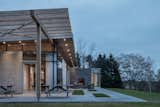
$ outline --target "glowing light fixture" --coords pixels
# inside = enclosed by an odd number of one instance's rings
[[[72,59],[72,57],[69,58]]]
[[[64,40],[65,41],[66,41],[65,37]]]
[[[69,56],[71,56],[71,53],[69,53]]]
[[[68,45],[66,42],[65,46],[67,47]]]
[[[18,43],[22,43],[22,41],[18,41]]]
[[[5,40],[4,42],[3,40],[3,44],[6,44]]]
[[[70,52],[70,49],[67,49],[67,52]]]

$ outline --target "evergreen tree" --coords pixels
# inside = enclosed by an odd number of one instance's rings
[[[100,68],[101,68],[101,85],[102,87],[106,87],[107,82],[108,84],[108,79],[109,79],[108,75],[106,71],[107,67],[106,69],[106,56],[104,55],[99,54],[99,55],[96,61],[95,62],[95,67]]]
[[[92,54],[91,56],[90,54],[86,56],[86,61],[88,62],[89,66],[89,67],[93,67],[93,61]]]
[[[119,65],[117,61],[115,59],[111,53],[110,55],[107,59],[105,55],[102,55],[100,54],[95,62],[95,67],[100,68],[101,68],[101,83],[102,87],[108,87],[121,88],[122,87],[122,83],[119,72]]]
[[[119,71],[119,64],[115,59],[111,53],[107,59],[106,60],[106,64],[107,62],[106,67],[107,69],[106,70],[109,77],[109,80],[107,80],[111,82],[110,83],[109,85],[111,85],[107,87],[120,88],[122,87],[122,83]]]

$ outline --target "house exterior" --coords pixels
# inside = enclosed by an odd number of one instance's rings
[[[50,89],[58,85],[60,85],[65,88],[70,84],[70,72],[74,72],[75,63],[74,48],[74,44],[69,17],[68,10],[69,9],[64,8],[60,9],[46,9],[32,10],[10,11],[0,11],[0,86],[5,86],[12,85],[16,93],[23,93],[26,91],[35,91],[38,99],[40,97],[41,91],[43,87],[41,86],[45,85],[49,86]],[[60,77],[58,77],[59,71],[60,73]],[[58,79],[61,77],[63,79]]]
[[[57,86],[61,86],[65,89],[69,86],[81,84],[85,87],[90,84],[94,84],[96,86],[100,86],[100,74],[99,69],[81,69],[75,68],[75,59],[74,44],[73,35],[71,29],[70,21],[69,16],[68,9],[64,8],[59,9],[42,9],[32,10],[10,11],[0,11],[0,85],[5,87],[9,86],[13,86],[14,92],[20,94],[30,91],[34,91],[39,101],[41,94],[45,87],[52,89]]]

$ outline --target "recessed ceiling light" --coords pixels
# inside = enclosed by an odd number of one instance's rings
[[[6,44],[5,40],[4,42],[3,40],[3,44]]]
[[[37,41],[38,40],[34,40],[35,44]]]
[[[67,52],[70,52],[70,49],[67,49]]]
[[[71,56],[71,53],[69,53],[69,56]]]
[[[66,42],[65,46],[67,47],[68,45]]]

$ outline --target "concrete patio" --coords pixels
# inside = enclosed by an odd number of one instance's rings
[[[69,92],[69,97],[66,96],[66,93],[60,93],[49,96],[51,97],[46,97],[45,94],[42,94],[41,99],[40,97],[40,102],[146,102],[145,100],[138,98],[126,95],[116,92],[108,90],[101,88],[96,88],[96,91],[89,91],[85,89],[84,90],[85,95],[73,95],[70,93]],[[14,95],[14,97],[12,98],[3,97],[1,96],[0,98],[0,102],[37,102],[36,95],[33,93],[27,92],[29,93],[26,93],[22,95]],[[102,93],[107,95],[111,97],[104,97],[106,98],[102,97],[100,98],[94,97],[92,93]]]

